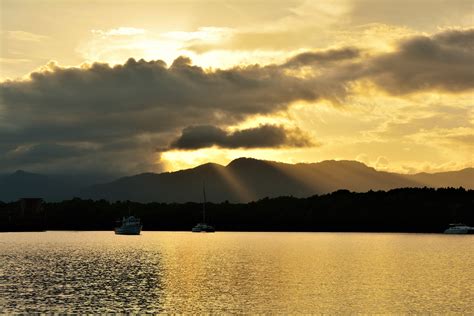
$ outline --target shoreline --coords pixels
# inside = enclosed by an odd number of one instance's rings
[[[371,231],[355,230],[349,231],[331,230],[309,231],[287,230],[219,230],[210,234],[221,233],[316,233],[334,233],[357,234],[361,233],[368,234],[430,234],[455,235],[474,235],[474,234],[447,234],[443,232],[423,231]],[[0,233],[36,233],[59,232],[109,232],[115,234],[113,230],[101,230],[87,229],[77,230],[69,229],[71,230],[63,229],[53,229],[49,230],[28,230],[20,231],[22,230],[12,231],[0,231]],[[142,230],[142,233],[157,232],[166,232],[173,233],[171,232],[184,233],[192,233],[191,229],[189,230]]]

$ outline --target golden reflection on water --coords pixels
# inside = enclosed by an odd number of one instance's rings
[[[474,273],[472,266],[474,259],[474,237],[414,234],[310,233],[242,233],[220,232],[213,234],[194,234],[186,232],[143,232],[142,236],[117,236],[110,232],[49,232],[45,233],[9,233],[0,235],[0,312],[40,312],[94,312],[117,311],[131,312],[222,313],[313,313],[389,313],[445,312],[474,313]]]

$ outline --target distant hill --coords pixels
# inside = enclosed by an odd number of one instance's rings
[[[121,178],[112,182],[88,187],[81,190],[80,196],[84,198],[115,200],[129,200],[143,202],[184,202],[193,201],[197,202],[202,200],[202,190],[204,181],[208,201],[219,202],[227,200],[231,202],[246,202],[260,199],[266,197],[289,196],[301,197],[332,192],[341,189],[346,189],[357,192],[363,192],[371,190],[386,190],[405,187],[461,187],[474,189],[474,168],[469,168],[458,171],[430,174],[424,173],[408,175],[378,171],[361,163],[353,161],[326,161],[318,163],[300,164],[289,164],[245,158],[238,158],[226,166],[210,163],[190,169],[159,174],[147,173]]]
[[[73,175],[67,176],[37,174],[19,170],[11,174],[0,175],[0,201],[13,201],[23,197],[41,197],[48,201],[58,201],[75,197],[115,200],[130,200],[140,202],[175,202],[202,201],[202,189],[204,181],[209,201],[218,202],[227,200],[231,202],[248,202],[266,197],[289,196],[301,197],[332,192],[341,189],[362,192],[370,190],[386,190],[405,187],[461,187],[474,189],[474,168],[469,168],[458,171],[429,174],[423,173],[408,175],[378,171],[361,163],[353,161],[324,161],[319,163],[299,164],[289,164],[245,158],[239,158],[225,166],[209,163],[190,169],[159,174],[147,173],[121,178],[111,182],[113,178],[103,175]]]
[[[68,176],[62,175],[45,175],[27,172],[22,170],[18,170],[11,174],[6,174],[0,175],[0,201],[8,202],[17,200],[24,197],[39,197],[49,201],[59,201],[72,198],[79,195],[81,188],[89,186],[101,181],[111,181],[110,177],[95,175],[72,175]]]

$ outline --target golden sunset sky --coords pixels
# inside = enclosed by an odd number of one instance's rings
[[[0,0],[0,173],[19,169],[47,173],[102,171],[119,174],[171,171],[211,162],[226,164],[239,156],[293,163],[329,160],[358,160],[379,170],[407,173],[455,170],[474,166],[474,4],[472,0],[393,1],[142,1],[105,0],[99,1],[58,0],[50,1]]]

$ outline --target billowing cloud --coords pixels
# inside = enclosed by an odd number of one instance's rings
[[[172,142],[169,149],[181,149],[190,150],[215,146],[223,148],[267,148],[290,147],[307,147],[313,145],[312,140],[299,129],[289,129],[282,126],[268,125],[269,124],[251,128],[228,132],[218,127],[210,125],[193,126],[183,129],[181,136]]]
[[[132,152],[139,153],[148,166],[154,162],[153,148],[166,146],[185,126],[210,124],[222,126],[234,124],[254,114],[268,114],[284,110],[293,102],[299,100],[311,101],[326,97],[330,99],[332,93],[343,93],[343,85],[338,92],[326,82],[318,83],[315,77],[303,78],[285,73],[285,68],[275,65],[262,67],[258,65],[221,70],[207,71],[200,67],[192,65],[188,58],[180,57],[169,67],[162,61],[129,60],[123,65],[112,66],[98,63],[82,68],[63,68],[52,62],[41,71],[32,73],[29,80],[8,81],[1,83],[0,88],[2,111],[0,121],[0,141],[3,154],[10,154],[22,146],[42,146],[46,144],[60,144],[71,147],[79,147],[86,143],[92,145],[85,151],[83,159],[93,160],[99,156],[107,168],[111,159],[118,161]],[[144,170],[128,170],[129,161],[122,161],[124,171],[135,172]],[[112,144],[127,144],[122,147]]]
[[[6,114],[12,118],[31,121],[31,116],[20,117],[25,114],[34,114],[37,120],[42,119],[72,117],[81,119],[81,115],[98,114],[105,114],[109,117],[122,112],[137,113],[147,110],[155,111],[166,110],[167,121],[176,114],[185,118],[183,111],[198,110],[212,114],[224,111],[232,117],[247,114],[268,113],[284,109],[290,102],[298,100],[315,100],[321,97],[325,97],[324,82],[317,82],[315,78],[301,78],[284,73],[284,68],[276,66],[261,66],[238,67],[227,70],[206,71],[201,67],[193,66],[187,57],[179,57],[168,69],[163,61],[128,60],[125,64],[112,67],[110,65],[97,63],[85,68],[63,68],[51,63],[45,71],[32,73],[30,81],[9,81],[1,83],[1,93],[7,110]],[[169,126],[156,125],[157,129],[167,129]]]
[[[138,172],[155,165],[157,160],[155,148],[166,148],[173,139],[172,148],[190,149],[211,146],[230,148],[241,148],[308,146],[310,142],[303,134],[282,126],[264,126],[228,133],[226,127],[234,126],[255,115],[270,115],[287,110],[292,103],[299,101],[313,102],[323,99],[344,104],[345,97],[351,93],[351,83],[361,79],[371,81],[384,90],[395,95],[424,91],[441,90],[455,93],[472,89],[474,85],[474,49],[472,44],[474,29],[445,31],[431,36],[418,36],[409,38],[400,43],[395,51],[388,53],[361,54],[359,49],[351,47],[327,50],[308,51],[295,56],[280,64],[239,66],[228,69],[206,69],[192,64],[190,58],[178,57],[169,67],[162,60],[150,61],[130,59],[124,64],[113,66],[99,62],[88,66],[65,68],[51,62],[40,71],[32,73],[29,80],[7,81],[0,83],[0,155],[19,158],[1,166],[9,168],[22,162],[28,166],[34,163],[26,158],[38,151],[43,152],[49,147],[55,155],[53,160],[45,155],[36,155],[35,165],[54,161],[54,165],[73,161],[72,166],[77,167],[75,156],[98,168],[119,168],[125,172]],[[182,137],[176,138],[183,129]]]
[[[426,90],[442,90],[452,92],[466,91],[474,88],[474,28],[465,30],[449,30],[431,36],[415,36],[401,42],[395,52],[378,56],[368,61],[365,75],[382,88],[393,94],[403,94]]]

